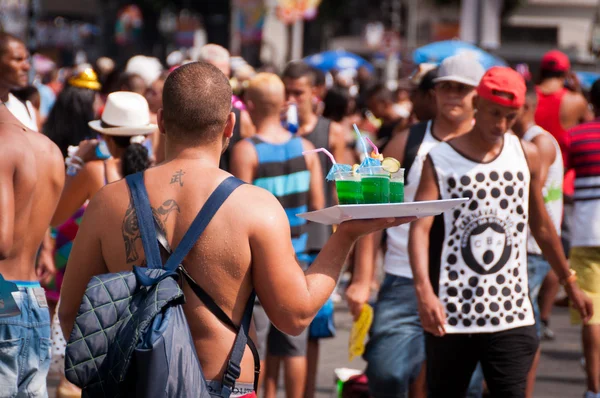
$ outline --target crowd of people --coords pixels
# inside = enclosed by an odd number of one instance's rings
[[[168,247],[177,247],[211,195],[231,174],[244,183],[222,202],[182,263],[186,276],[179,281],[186,299],[183,307],[206,382],[212,396],[276,396],[281,365],[287,398],[315,397],[320,339],[335,337],[332,297],[343,269],[353,275],[345,293],[349,310],[356,320],[375,292],[374,316],[364,357],[370,397],[482,397],[486,389],[492,397],[533,397],[541,339],[553,339],[549,316],[562,285],[575,323],[581,323],[587,382],[586,398],[600,397],[600,284],[600,228],[593,223],[599,213],[600,145],[600,81],[584,94],[571,74],[569,58],[557,50],[544,55],[537,84],[508,66],[485,69],[468,53],[445,58],[440,65],[422,64],[393,92],[365,67],[351,73],[323,72],[301,61],[290,62],[279,75],[269,67],[256,71],[247,65],[234,69],[227,49],[208,43],[191,59],[180,58],[166,70],[157,59],[137,55],[121,70],[109,59],[36,74],[32,84],[28,50],[19,38],[0,32],[0,237],[0,378],[1,396],[47,396],[47,373],[61,375],[58,397],[81,396],[81,390],[65,378],[65,353],[89,280],[102,274],[130,271],[148,261],[139,214],[125,179],[141,173],[157,230]],[[334,185],[325,180],[333,164],[325,154],[311,151],[319,147],[329,150],[339,163],[354,165],[364,159],[353,125],[377,144],[384,156],[398,159],[405,171],[405,201],[468,198],[460,207],[436,217],[349,221],[333,227],[306,221],[297,214],[336,205]],[[250,341],[231,386],[227,380],[228,356],[255,291]],[[234,327],[224,322],[197,292],[199,286]],[[260,373],[253,361],[254,345],[260,360]],[[380,281],[378,268],[382,261],[384,274]]]

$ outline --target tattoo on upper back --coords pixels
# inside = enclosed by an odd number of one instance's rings
[[[182,178],[185,173],[182,169],[180,169],[173,174],[171,179],[170,184],[179,183],[181,187],[184,185]]]
[[[140,256],[136,248],[136,244],[137,240],[141,240],[141,236],[138,221],[133,204],[130,200],[129,206],[125,214],[122,226],[122,233],[125,246],[126,258],[126,263],[133,263],[139,260]],[[165,234],[165,224],[168,219],[169,215],[175,211],[179,214],[180,208],[175,200],[169,199],[163,203],[160,207],[156,208],[152,207],[152,213],[161,231]]]

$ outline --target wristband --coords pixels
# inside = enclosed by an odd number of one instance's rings
[[[569,276],[560,280],[560,283],[563,287],[573,282],[577,281],[577,275],[575,270],[571,269],[569,269]]]

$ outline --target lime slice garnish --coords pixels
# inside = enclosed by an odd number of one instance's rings
[[[388,157],[382,160],[382,168],[387,171],[391,173],[395,173],[399,171],[401,166],[399,161],[394,158]]]

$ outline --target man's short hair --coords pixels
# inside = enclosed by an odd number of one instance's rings
[[[548,79],[555,78],[566,78],[567,73],[563,71],[557,71],[545,69],[540,69],[540,75],[539,73],[540,82],[541,82]]]
[[[315,77],[315,81],[314,85],[318,87],[321,87],[326,85],[326,74],[321,70],[317,68],[313,68],[314,75]]]
[[[437,68],[435,68],[425,73],[422,77],[417,87],[417,90],[423,92],[427,92],[435,88],[435,84],[434,80],[438,77]]]
[[[3,56],[5,52],[7,49],[9,43],[15,41],[20,43],[24,45],[24,42],[19,38],[9,33],[0,31],[0,56]]]
[[[527,81],[526,84],[526,102],[530,104],[537,104],[538,99],[537,94],[536,85],[531,81]]]
[[[365,94],[366,101],[374,100],[389,103],[394,102],[394,94],[388,89],[384,83],[377,83],[367,89],[366,96]]]
[[[590,90],[590,101],[593,106],[596,110],[600,110],[600,79],[599,79],[595,81]]]
[[[228,79],[217,67],[205,62],[192,62],[179,67],[170,74],[165,83],[163,91],[163,118],[167,136],[175,141],[192,145],[199,145],[208,144],[219,139],[223,131],[231,111],[232,89]]]
[[[283,80],[286,78],[295,80],[306,77],[312,87],[316,85],[316,79],[315,72],[314,68],[302,61],[293,61],[288,63],[282,75]]]
[[[281,79],[275,74],[262,72],[250,79],[247,87],[245,93],[246,98],[250,101],[252,101],[256,110],[264,114],[268,114],[279,113],[285,101],[285,88]]]

